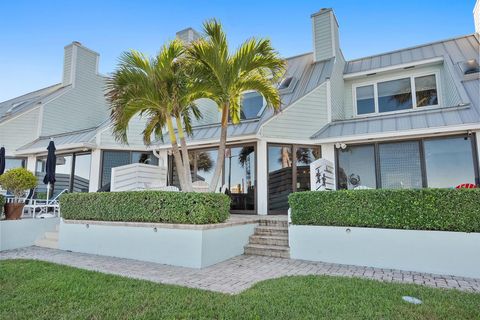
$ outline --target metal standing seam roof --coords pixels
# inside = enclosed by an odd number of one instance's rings
[[[0,103],[0,122],[13,116],[19,113],[33,108],[39,104],[44,102],[63,93],[67,89],[71,86],[62,86],[62,84],[56,84],[36,91],[34,91],[26,94]]]
[[[390,132],[400,132],[415,129],[425,129],[459,125],[480,124],[480,78],[463,79],[456,69],[459,63],[472,59],[479,59],[479,41],[473,34],[456,38],[374,56],[347,62],[345,70],[346,74],[366,71],[384,67],[424,60],[436,57],[444,57],[451,60],[454,70],[450,70],[453,78],[466,93],[469,106],[446,106],[441,108],[422,111],[414,111],[389,115],[374,116],[366,118],[335,121],[327,125],[313,135],[311,139],[324,139],[353,137],[357,135],[363,135]]]
[[[282,103],[281,109],[284,109],[314,89],[327,80],[330,76],[333,68],[334,58],[328,60],[316,62],[313,61],[313,53],[307,53],[286,59],[287,67],[285,77],[293,77],[295,80],[293,89],[289,88],[284,91],[280,91]],[[257,119],[245,120],[238,124],[234,125],[230,124],[228,128],[228,138],[234,137],[252,135],[256,134],[263,123],[274,115],[274,111],[269,108],[263,112],[262,116]],[[220,123],[215,124],[200,126],[193,128],[193,136],[187,138],[187,141],[212,140],[217,140],[220,136]],[[154,142],[153,145],[160,145],[170,143],[168,135],[164,135],[164,140]]]
[[[17,153],[22,153],[39,152],[45,149],[45,153],[50,140],[53,140],[58,150],[63,148],[61,147],[75,146],[79,146],[93,144],[92,141],[94,141],[97,131],[98,127],[93,127],[95,128],[91,128],[79,131],[49,136],[40,137],[32,142],[25,145],[17,149]]]

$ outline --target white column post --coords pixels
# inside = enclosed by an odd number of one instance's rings
[[[333,163],[334,171],[336,173],[337,167],[336,169],[335,152],[335,145],[333,144],[322,144],[321,147],[321,154],[322,158],[330,161]],[[336,174],[335,175],[334,173],[335,179],[336,180],[337,180]],[[336,187],[336,185],[337,181],[335,181],[334,182]]]
[[[89,192],[95,192],[99,189],[100,185],[101,163],[101,149],[94,149],[96,150],[92,150],[91,157],[90,173],[89,188]]]
[[[263,140],[259,140],[257,144],[257,178],[256,176],[257,184],[257,215],[267,215],[268,211],[268,185],[267,150],[267,142]]]
[[[36,156],[34,155],[29,155],[27,159],[26,169],[30,171],[35,174],[36,168]]]

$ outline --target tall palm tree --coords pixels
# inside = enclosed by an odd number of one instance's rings
[[[269,40],[252,38],[246,41],[234,52],[230,54],[226,35],[220,23],[214,19],[203,23],[205,36],[194,42],[186,49],[194,65],[193,72],[194,85],[197,90],[203,92],[204,96],[215,101],[221,113],[221,131],[216,166],[209,190],[214,191],[219,181],[224,163],[227,134],[227,129],[229,121],[235,124],[239,123],[241,118],[241,98],[244,91],[254,90],[261,94],[267,102],[267,106],[279,109],[281,102],[276,84],[285,71],[285,63],[271,45]]]
[[[185,141],[185,131],[191,135],[191,116],[200,117],[200,112],[193,102],[196,98],[195,92],[191,88],[186,70],[186,61],[184,56],[185,48],[182,42],[177,39],[163,46],[157,56],[149,58],[143,54],[133,50],[122,54],[117,69],[107,81],[107,97],[111,105],[111,118],[113,126],[113,132],[116,139],[123,143],[128,143],[127,133],[129,124],[132,119],[139,115],[147,119],[145,128],[143,132],[143,140],[146,145],[150,145],[152,136],[158,139],[163,139],[163,130],[167,129],[170,139],[181,188],[185,191],[192,191],[189,159]],[[177,141],[177,132],[185,151],[182,147],[183,158],[180,152]]]

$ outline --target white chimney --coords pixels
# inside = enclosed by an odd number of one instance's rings
[[[474,8],[473,13],[474,17],[475,33],[480,34],[480,0],[477,0],[475,5]]]
[[[80,78],[98,74],[98,66],[99,54],[83,46],[80,42],[75,41],[64,47],[64,63],[62,85],[75,85],[76,80]]]
[[[181,40],[185,42],[185,43],[189,43],[201,38],[201,35],[197,31],[190,27],[189,28],[176,32],[176,38]]]
[[[339,47],[338,24],[334,13],[331,8],[324,8],[319,11],[311,15],[312,23],[313,35],[314,61],[320,61],[332,58],[337,54]]]

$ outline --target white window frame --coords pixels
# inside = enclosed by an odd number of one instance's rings
[[[386,115],[390,114],[414,112],[421,110],[426,110],[436,108],[438,108],[443,105],[442,102],[440,72],[438,71],[431,72],[419,72],[408,75],[399,76],[375,80],[352,84],[352,90],[353,104],[355,113],[355,117],[361,118],[368,117],[374,115]],[[412,109],[407,109],[394,111],[384,112],[379,112],[378,95],[378,83],[386,82],[395,80],[406,79],[406,77],[410,79],[412,98]],[[417,103],[415,82],[415,78],[426,76],[430,76],[430,75],[434,75],[435,79],[437,94],[437,105],[432,105],[417,107]],[[375,111],[371,113],[362,114],[358,114],[357,104],[356,91],[358,87],[363,87],[373,85],[374,91],[374,97]]]

